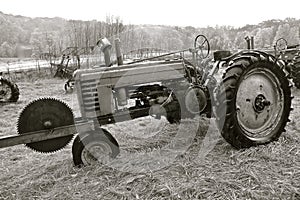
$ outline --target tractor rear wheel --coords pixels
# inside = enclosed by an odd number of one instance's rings
[[[291,108],[291,91],[288,80],[285,73],[276,63],[275,59],[268,54],[256,51],[241,53],[240,56],[229,62],[229,66],[223,76],[223,89],[218,91],[216,112],[218,125],[225,140],[238,149],[269,143],[279,138],[289,120],[288,118]]]

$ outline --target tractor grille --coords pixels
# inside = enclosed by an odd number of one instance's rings
[[[100,107],[98,93],[96,80],[85,80],[87,81],[82,81],[80,82],[81,86],[81,92],[83,103],[84,111],[87,112],[91,112],[100,111]]]

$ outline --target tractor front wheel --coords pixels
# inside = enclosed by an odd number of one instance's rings
[[[100,130],[91,131],[81,134],[77,135],[73,143],[72,150],[74,164],[77,166],[83,165],[104,164],[108,164],[109,160],[116,157],[120,152],[118,143],[108,131],[104,129],[98,129]]]

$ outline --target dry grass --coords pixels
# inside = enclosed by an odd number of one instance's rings
[[[91,166],[79,168],[73,166],[71,151],[71,144],[57,154],[41,154],[27,149],[23,145],[0,149],[0,199],[300,199],[300,124],[298,120],[300,116],[300,90],[293,90],[295,98],[293,102],[295,109],[292,113],[290,122],[287,127],[287,132],[283,133],[279,140],[270,144],[239,151],[234,149],[221,138],[217,132],[205,138],[209,120],[205,118],[198,118],[194,120],[185,120],[182,125],[185,129],[182,134],[188,134],[195,124],[201,123],[188,149],[166,165],[158,166],[166,161],[158,159],[150,160],[140,155],[144,152],[148,152],[164,148],[178,132],[178,126],[169,124],[163,120],[152,130],[160,132],[149,138],[143,130],[150,130],[147,126],[149,118],[135,120],[130,122],[106,126],[115,135],[121,146],[121,154],[118,159],[121,163],[115,163],[116,169],[103,166]],[[31,101],[39,97],[49,96],[61,99],[68,103],[78,115],[78,110],[75,96],[71,94],[65,94],[63,90],[63,80],[57,79],[42,79],[44,80],[23,81],[19,80],[18,84],[21,92],[20,101],[15,104],[1,105],[0,136],[11,134],[16,134],[16,124],[18,116],[24,106]],[[148,169],[150,164],[154,164],[157,170]],[[129,170],[130,166],[137,170],[133,172]],[[131,156],[137,154],[141,157]],[[209,147],[214,147],[210,152]],[[155,120],[152,124],[158,124]]]

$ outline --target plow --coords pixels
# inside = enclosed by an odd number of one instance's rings
[[[277,140],[285,129],[291,109],[291,85],[288,79],[287,65],[282,58],[271,53],[249,48],[233,54],[229,51],[213,51],[213,62],[208,65],[203,66],[202,61],[208,57],[211,52],[208,39],[203,35],[197,35],[192,48],[168,53],[127,63],[121,59],[120,49],[116,49],[118,61],[114,66],[110,60],[110,51],[111,45],[106,38],[99,42],[104,53],[106,66],[92,69],[78,69],[73,78],[79,104],[81,116],[75,117],[71,108],[65,103],[60,100],[48,97],[35,100],[27,105],[20,114],[17,124],[18,135],[14,135],[0,138],[0,148],[22,144],[38,152],[51,153],[60,150],[73,141],[72,150],[74,165],[88,165],[97,162],[104,162],[108,159],[115,158],[120,152],[118,141],[102,126],[149,116],[158,119],[165,117],[170,124],[179,124],[183,118],[193,118],[200,115],[204,115],[209,118],[214,117],[221,134],[226,141],[238,149],[265,144]],[[226,68],[220,81],[216,76],[220,68]],[[174,54],[179,55],[171,59],[157,59]]]

